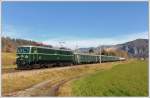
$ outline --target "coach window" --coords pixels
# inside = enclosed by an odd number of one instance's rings
[[[70,56],[71,54],[71,52],[67,52],[69,53]]]

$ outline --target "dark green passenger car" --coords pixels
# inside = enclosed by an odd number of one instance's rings
[[[109,62],[116,61],[120,60],[120,57],[115,56],[111,56],[101,55],[101,58],[102,62]]]
[[[99,55],[95,55],[85,54],[74,53],[74,63],[77,64],[83,64],[92,63],[96,63],[100,62],[100,56]]]

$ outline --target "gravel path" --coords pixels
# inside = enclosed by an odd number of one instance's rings
[[[48,89],[47,87],[49,86],[46,86],[50,84],[52,80],[48,80],[35,85],[27,89],[21,91],[10,93],[4,96],[19,97],[23,97],[21,96],[27,97],[36,96],[40,97],[38,96],[57,96],[58,94],[58,93],[60,86],[61,86],[67,82],[73,80],[73,79],[77,79],[86,75],[81,75],[77,76],[65,79],[58,81],[50,87]],[[37,91],[44,89],[42,88],[46,88],[47,89],[45,93],[42,93],[42,94]]]

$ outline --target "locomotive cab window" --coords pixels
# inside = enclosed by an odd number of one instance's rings
[[[30,51],[30,47],[18,47],[17,49],[17,53],[29,53]]]

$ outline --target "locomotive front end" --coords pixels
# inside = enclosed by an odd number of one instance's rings
[[[16,53],[17,57],[16,60],[17,68],[20,69],[30,68],[30,49],[31,51],[30,47],[25,47],[21,46],[23,47],[17,47],[17,55]]]

